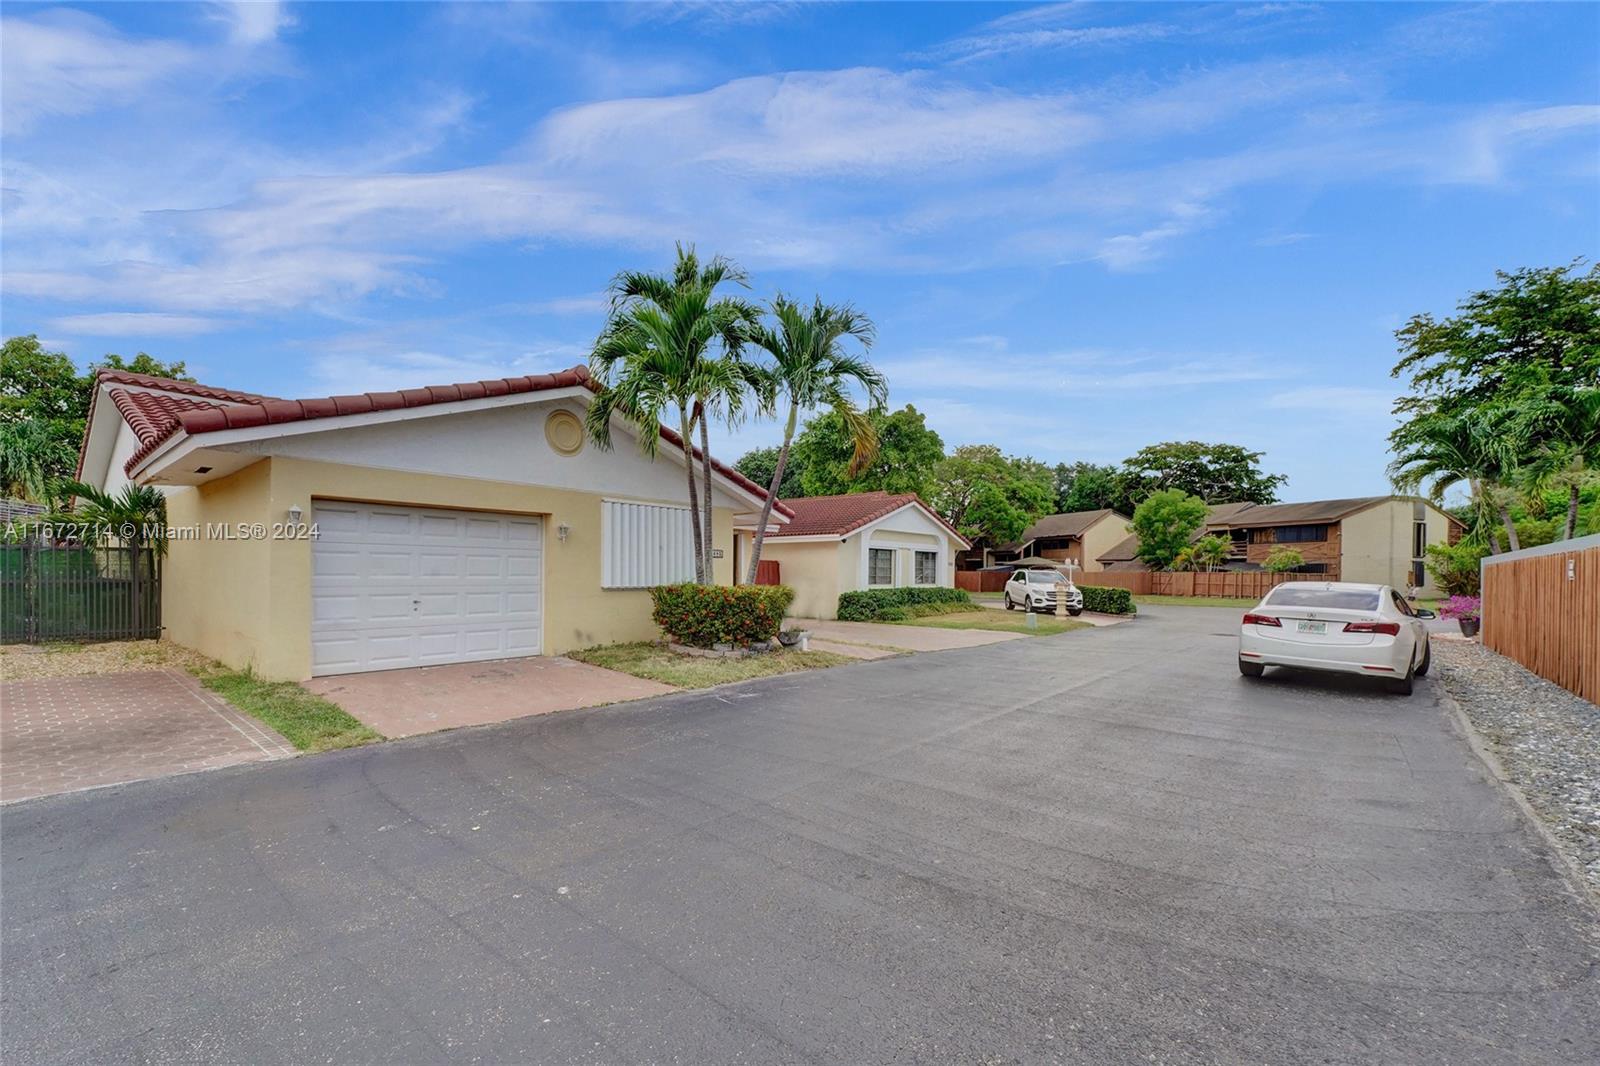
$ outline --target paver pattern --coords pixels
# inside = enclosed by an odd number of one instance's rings
[[[284,738],[205,689],[191,676],[178,670],[162,669],[0,683],[0,801],[5,803],[62,792],[289,756],[295,751]]]
[[[537,656],[501,660],[339,675],[312,679],[304,684],[307,689],[331,701],[386,737],[395,738],[646,697],[676,691],[671,686],[561,657]]]
[[[1407,699],[1371,683],[1273,671],[1254,683],[1236,670],[1237,610],[1151,608],[1138,623],[848,666],[291,760],[0,808],[4,995],[0,997],[0,1058],[9,1066],[61,1062],[436,1063],[1052,1063],[1593,1064],[1600,1041],[1600,961],[1595,914],[1461,736],[1432,675]]]

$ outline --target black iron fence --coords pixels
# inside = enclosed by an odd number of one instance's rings
[[[93,641],[158,638],[161,630],[161,571],[159,555],[149,546],[73,546],[31,540],[0,545],[0,643],[59,641]]]

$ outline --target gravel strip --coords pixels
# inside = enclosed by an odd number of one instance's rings
[[[1600,708],[1472,641],[1436,640],[1432,643],[1436,674],[1502,764],[1504,771],[1547,825],[1569,858],[1584,872],[1590,889],[1600,898]]]
[[[173,667],[179,669],[204,671],[216,668],[216,664],[203,655],[169,641],[157,640],[143,640],[84,644],[0,645],[0,680],[15,681]]]

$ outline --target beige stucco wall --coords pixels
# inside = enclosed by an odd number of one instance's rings
[[[1084,531],[1080,542],[1082,547],[1081,566],[1085,572],[1099,572],[1105,567],[1098,561],[1098,557],[1108,552],[1128,536],[1128,518],[1117,514],[1111,514],[1101,518]]]
[[[789,612],[794,617],[836,618],[842,548],[837,541],[784,544],[776,539],[768,539],[763,543],[762,558],[778,561],[780,581],[795,590],[795,598]]]
[[[559,654],[596,644],[657,638],[647,591],[601,589],[601,494],[496,481],[382,469],[281,457],[269,458],[217,482],[174,495],[169,506],[172,525],[285,521],[289,507],[298,505],[309,522],[316,498],[544,515],[544,654]],[[224,541],[173,541],[164,573],[163,619],[173,639],[238,668],[249,665],[268,679],[304,680],[311,672],[311,540]],[[713,570],[717,583],[732,581],[732,511],[721,507],[713,514],[713,546],[724,550]],[[565,543],[555,536],[555,527],[564,522],[573,530]],[[664,498],[648,502],[680,504],[680,499]]]
[[[1407,498],[1382,503],[1344,518],[1341,524],[1341,555],[1340,578],[1345,581],[1383,583],[1405,591],[1411,573],[1413,502]],[[1428,544],[1447,543],[1449,534],[1449,518],[1432,505],[1424,505]],[[1425,583],[1421,590],[1424,595],[1433,595],[1439,592],[1432,576],[1424,570]]]

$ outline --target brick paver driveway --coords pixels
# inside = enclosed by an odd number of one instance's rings
[[[0,685],[0,803],[75,790],[293,755],[293,749],[283,737],[235,709],[180,670],[165,669],[6,682]]]

